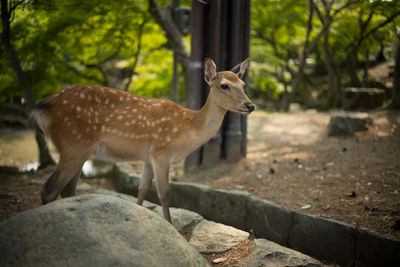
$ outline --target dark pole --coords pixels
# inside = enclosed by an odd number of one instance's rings
[[[217,71],[223,70],[222,45],[224,41],[224,31],[222,27],[224,18],[226,1],[223,1],[210,1],[207,6],[206,10],[204,39],[205,41],[204,57],[210,57],[215,63],[217,67]],[[202,159],[202,166],[205,168],[209,168],[217,164],[221,156],[221,147],[222,139],[221,128],[210,140],[210,141],[203,146]],[[204,84],[204,91],[209,93],[209,86]]]
[[[192,37],[191,38],[191,47],[190,70],[191,74],[190,85],[188,96],[189,108],[196,110],[200,109],[202,106],[204,97],[203,90],[203,79],[202,66],[204,43],[204,17],[206,5],[203,4],[196,0],[192,0],[191,30]],[[196,169],[201,163],[201,154],[202,148],[199,148],[186,157],[184,170],[187,172]]]
[[[251,1],[247,0],[242,0],[241,3],[242,20],[241,27],[241,38],[242,42],[241,52],[242,59],[249,58],[250,36],[250,19]],[[246,157],[247,151],[247,116],[241,115],[240,118],[240,122],[242,135],[241,148],[241,153],[242,157]],[[246,84],[245,91],[248,95],[248,70],[244,75],[243,79]]]
[[[204,103],[208,94],[208,87],[203,80],[203,72],[202,63],[205,57],[209,57],[213,59],[217,67],[217,71],[228,70],[235,66],[248,57],[249,53],[250,0],[225,0],[205,1],[192,0],[192,15],[191,19],[192,33],[192,52],[191,57],[192,85],[189,92],[189,106],[193,109],[199,109]],[[246,118],[238,114],[229,112],[225,119],[223,126],[211,140],[200,149],[191,154],[186,160],[185,165],[185,170],[195,169],[200,163],[206,168],[215,165],[221,157],[222,152],[226,160],[232,162],[239,160],[241,157],[246,155],[246,146],[247,122]],[[247,74],[243,79],[247,82]]]
[[[225,16],[229,25],[227,25],[227,32],[231,33],[225,40],[230,47],[224,49],[228,55],[226,61],[227,64],[226,69],[230,69],[237,65],[241,61],[243,60],[241,51],[240,50],[242,41],[241,38],[241,26],[242,21],[241,12],[241,0],[230,0],[230,6],[227,11],[230,16]],[[242,136],[240,126],[240,114],[231,112],[226,115],[223,135],[224,139],[223,142],[223,154],[225,159],[229,162],[237,162],[241,157],[241,146]]]

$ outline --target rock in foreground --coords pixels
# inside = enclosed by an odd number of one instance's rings
[[[192,247],[185,240],[172,226],[159,216],[144,208],[117,197],[94,194],[89,194],[60,200],[38,208],[21,213],[0,224],[0,249],[1,253],[0,266],[141,266],[208,266],[206,260]]]

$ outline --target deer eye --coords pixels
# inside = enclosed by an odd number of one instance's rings
[[[229,90],[229,86],[226,84],[222,84],[220,85],[223,90]]]

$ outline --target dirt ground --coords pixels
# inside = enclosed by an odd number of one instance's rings
[[[183,175],[182,168],[178,165],[173,168],[170,176],[172,180],[205,184],[213,188],[245,190],[258,197],[269,200],[288,209],[334,219],[355,225],[361,228],[400,238],[400,128],[400,112],[378,111],[369,113],[375,123],[365,132],[359,132],[353,137],[332,138],[326,136],[326,127],[330,118],[330,113],[318,113],[313,111],[294,113],[268,113],[257,111],[249,116],[249,137],[247,158],[235,163],[222,162],[210,169],[197,171],[189,175]],[[20,212],[40,205],[40,185],[52,170],[43,170],[35,173],[15,174],[0,173],[0,221]],[[26,163],[33,161],[36,157],[30,146],[34,145],[32,132],[26,131],[0,132],[0,165],[15,165],[19,167]],[[83,180],[97,186],[110,187],[109,181],[103,178]]]
[[[373,112],[369,114],[375,122],[367,132],[358,132],[354,137],[328,138],[325,131],[330,119],[330,113],[317,113],[312,111],[293,114],[286,114],[258,112],[249,116],[249,137],[247,158],[237,163],[223,163],[212,169],[201,171],[187,177],[180,178],[176,180],[206,184],[214,188],[246,190],[252,194],[292,210],[334,219],[351,224],[361,228],[400,238],[400,200],[399,196],[400,186],[400,114],[386,111]]]

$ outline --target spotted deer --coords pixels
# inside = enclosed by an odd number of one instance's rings
[[[75,195],[76,186],[84,163],[90,156],[109,161],[122,161],[141,160],[145,162],[139,187],[137,203],[142,204],[149,190],[154,175],[156,179],[157,191],[162,206],[164,218],[171,222],[168,204],[169,196],[168,172],[171,163],[183,158],[210,139],[219,129],[227,111],[237,112],[241,114],[250,114],[256,107],[244,92],[245,83],[241,80],[249,64],[248,58],[237,66],[238,72],[227,71],[217,72],[214,62],[210,59],[206,59],[204,65],[205,80],[211,89],[207,101],[200,110],[194,111],[183,107],[168,100],[144,97],[105,87],[84,85],[74,85],[44,99],[34,108],[31,115],[37,126],[51,139],[60,155],[58,166],[45,183],[41,192],[42,204],[55,201],[60,193],[62,197],[69,197]]]

